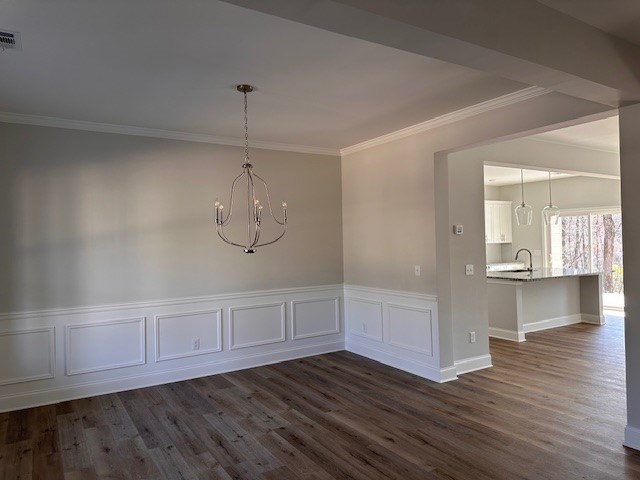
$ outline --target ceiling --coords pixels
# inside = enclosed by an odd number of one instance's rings
[[[23,50],[0,53],[1,88],[0,111],[237,138],[242,136],[242,98],[233,85],[248,82],[258,87],[249,97],[250,138],[254,140],[336,149],[350,146],[424,121],[458,109],[522,89],[524,85],[465,68],[277,18],[216,1],[143,0],[113,0],[100,2],[24,0],[0,2],[0,28],[21,32]]]
[[[485,186],[500,186],[520,184],[521,180],[520,169],[505,167],[484,165],[484,182]],[[548,172],[546,171],[523,169],[524,179],[524,183],[544,181],[548,181]],[[552,180],[571,177],[576,175],[574,175],[564,173],[552,172]]]
[[[536,0],[539,2],[606,32],[624,39],[640,46],[640,2],[636,0]]]
[[[619,125],[617,116],[613,116],[605,119],[579,125],[573,126],[536,135],[529,137],[533,139],[565,144],[617,153],[619,152]]]

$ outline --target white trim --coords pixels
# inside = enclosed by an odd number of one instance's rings
[[[253,368],[294,359],[344,350],[344,341],[335,341],[326,343],[280,349],[258,354],[248,354],[238,357],[222,359],[208,363],[136,375],[124,376],[111,379],[92,382],[88,382],[55,388],[17,393],[0,397],[0,412],[4,412],[56,403],[91,396],[100,395],[180,381],[249,368]]]
[[[551,92],[551,90],[541,87],[533,86],[518,91],[463,108],[434,118],[421,123],[350,146],[340,149],[341,156],[347,155],[376,146],[417,134],[436,128],[453,123],[484,113],[537,97]]]
[[[285,302],[277,302],[277,303],[232,307],[229,308],[229,349],[233,350],[276,343],[280,343],[286,341],[286,306]],[[280,336],[278,337],[239,344],[234,343],[234,312],[242,310],[255,310],[269,307],[280,307],[281,314],[280,323]]]
[[[379,342],[383,342],[384,336],[384,319],[383,302],[381,301],[366,299],[355,297],[345,297],[346,311],[346,315],[348,319],[348,330],[347,334],[352,334]],[[378,306],[380,310],[380,336],[373,335],[359,330],[351,330],[351,302],[353,301],[371,304]]]
[[[298,294],[318,292],[335,289],[342,290],[343,284],[328,285],[254,291],[193,297],[185,297],[172,299],[104,305],[41,310],[33,311],[0,313],[0,322],[5,321],[41,317],[80,315],[129,309],[139,309],[163,307],[179,305],[237,300],[268,296],[293,295]]]
[[[551,318],[535,322],[523,324],[523,332],[527,333],[565,326],[582,323],[582,314],[572,314],[574,315],[569,315]]]
[[[493,327],[489,327],[489,337],[512,341],[517,342],[522,342],[526,341],[524,332],[520,332]]]
[[[483,369],[489,368],[493,366],[492,364],[491,355],[487,354],[487,355],[476,356],[454,361],[454,365],[456,369],[457,374],[459,375],[472,372]]]
[[[339,297],[333,297],[329,298],[325,298],[301,300],[295,300],[291,301],[291,339],[295,340],[340,333],[340,312]],[[334,300],[335,312],[335,328],[331,330],[301,335],[296,334],[296,305],[301,304],[310,303],[324,302]]]
[[[440,368],[440,378],[439,383],[444,383],[459,379],[458,378],[456,368],[455,366],[449,366],[451,367],[446,367]]]
[[[232,146],[244,146],[244,139],[186,132],[133,126],[112,124],[78,120],[67,119],[56,117],[0,112],[0,122],[16,124],[21,124],[77,130],[167,139]],[[253,148],[335,156],[340,156],[340,150],[338,149],[309,146],[252,140],[251,144]]]
[[[446,380],[442,379],[440,369],[424,363],[411,359],[398,356],[388,351],[358,342],[352,340],[345,345],[347,351],[351,352],[393,367],[425,378],[437,382],[447,381],[451,379],[448,376]]]
[[[584,323],[599,325],[603,325],[606,323],[605,320],[605,315],[583,314],[585,313],[581,314],[581,321]]]
[[[222,308],[200,311],[195,311],[157,315],[154,316],[155,339],[155,361],[157,362],[195,356],[221,352],[222,350]],[[198,315],[207,314],[212,313],[216,314],[216,326],[218,345],[215,347],[208,349],[204,349],[178,354],[162,356],[160,350],[160,320],[167,318],[177,318]]]
[[[388,334],[389,332],[387,344],[400,348],[417,352],[432,357],[434,349],[433,346],[433,315],[431,309],[398,304],[387,302],[387,318],[389,319]],[[390,310],[393,309],[413,311],[428,314],[429,318],[430,345],[426,348],[422,348],[404,344],[403,343],[393,342],[390,335],[391,325],[391,319]]]
[[[49,337],[49,372],[41,375],[34,375],[27,377],[19,377],[0,380],[0,386],[33,381],[55,378],[55,326],[48,326],[48,327],[0,332],[0,336],[9,336],[26,334],[47,332]]]
[[[633,427],[628,424],[625,428],[623,445],[630,448],[640,451],[640,428]]]
[[[146,339],[145,335],[146,325],[146,316],[136,318],[95,322],[90,322],[65,326],[65,364],[67,376],[104,371],[146,364]],[[138,323],[140,330],[140,343],[139,348],[140,358],[134,361],[110,364],[95,368],[90,368],[75,370],[71,369],[72,359],[71,336],[71,330],[100,327],[112,325],[129,324]]]
[[[370,293],[370,294],[391,296],[407,298],[432,302],[437,302],[437,296],[435,295],[404,291],[391,290],[357,285],[346,284],[344,285],[345,295],[348,293],[359,292]]]

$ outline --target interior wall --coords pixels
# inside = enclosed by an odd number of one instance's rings
[[[552,180],[552,195],[553,203],[562,209],[609,207],[619,207],[621,203],[620,180],[591,177],[570,177]],[[526,203],[532,206],[534,212],[532,225],[526,226],[513,222],[513,241],[511,245],[511,250],[514,254],[519,248],[527,248],[534,252],[533,261],[534,268],[541,268],[543,264],[543,249],[544,239],[542,210],[548,203],[548,182],[533,182],[524,184],[524,190]],[[521,202],[521,189],[519,184],[499,187],[500,200],[512,200],[514,207]],[[508,258],[502,258],[502,261],[512,261],[510,253]]]
[[[212,206],[217,196],[227,205],[231,182],[241,169],[244,148],[183,141],[0,123],[2,158],[0,165],[0,216],[4,228],[0,229],[0,312],[84,306],[271,289],[343,283],[341,200],[341,165],[339,157],[256,149],[251,152],[256,172],[268,181],[278,213],[281,198],[289,202],[289,230],[281,241],[249,255],[220,241],[215,231]]]
[[[607,111],[603,106],[552,93],[398,140],[343,156],[343,206],[345,282],[349,284],[432,294],[437,294],[438,301],[441,366],[450,366],[456,360],[488,354],[486,301],[484,225],[482,220],[475,227],[464,220],[467,211],[482,217],[484,154],[462,159],[481,166],[471,169],[438,167],[437,162],[452,162],[445,159],[435,160],[435,153],[454,150],[527,131]],[[469,250],[453,248],[460,238],[452,234],[451,227],[455,223],[465,223],[464,241],[475,245]],[[466,302],[464,309],[456,318],[452,317],[453,303]],[[476,276],[465,277],[464,264],[475,264]],[[471,300],[477,291],[482,298],[479,305],[474,308]],[[469,331],[477,331],[477,343],[469,343]],[[415,278],[413,268],[415,264],[421,264],[421,276]],[[463,188],[475,181],[472,192]],[[457,198],[464,198],[463,202],[453,202]]]

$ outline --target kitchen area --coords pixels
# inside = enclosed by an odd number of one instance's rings
[[[519,342],[526,341],[526,333],[578,323],[605,324],[604,308],[622,309],[624,304],[622,293],[622,255],[619,181],[613,179],[485,164],[485,220],[486,268],[489,316],[489,336]]]

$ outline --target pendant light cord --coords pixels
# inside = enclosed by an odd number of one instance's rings
[[[524,184],[523,175],[523,171],[521,168],[521,191],[522,205],[525,205],[524,198]]]
[[[550,171],[548,172],[549,178],[549,204],[550,206],[553,205],[552,200],[551,181],[551,173]]]

